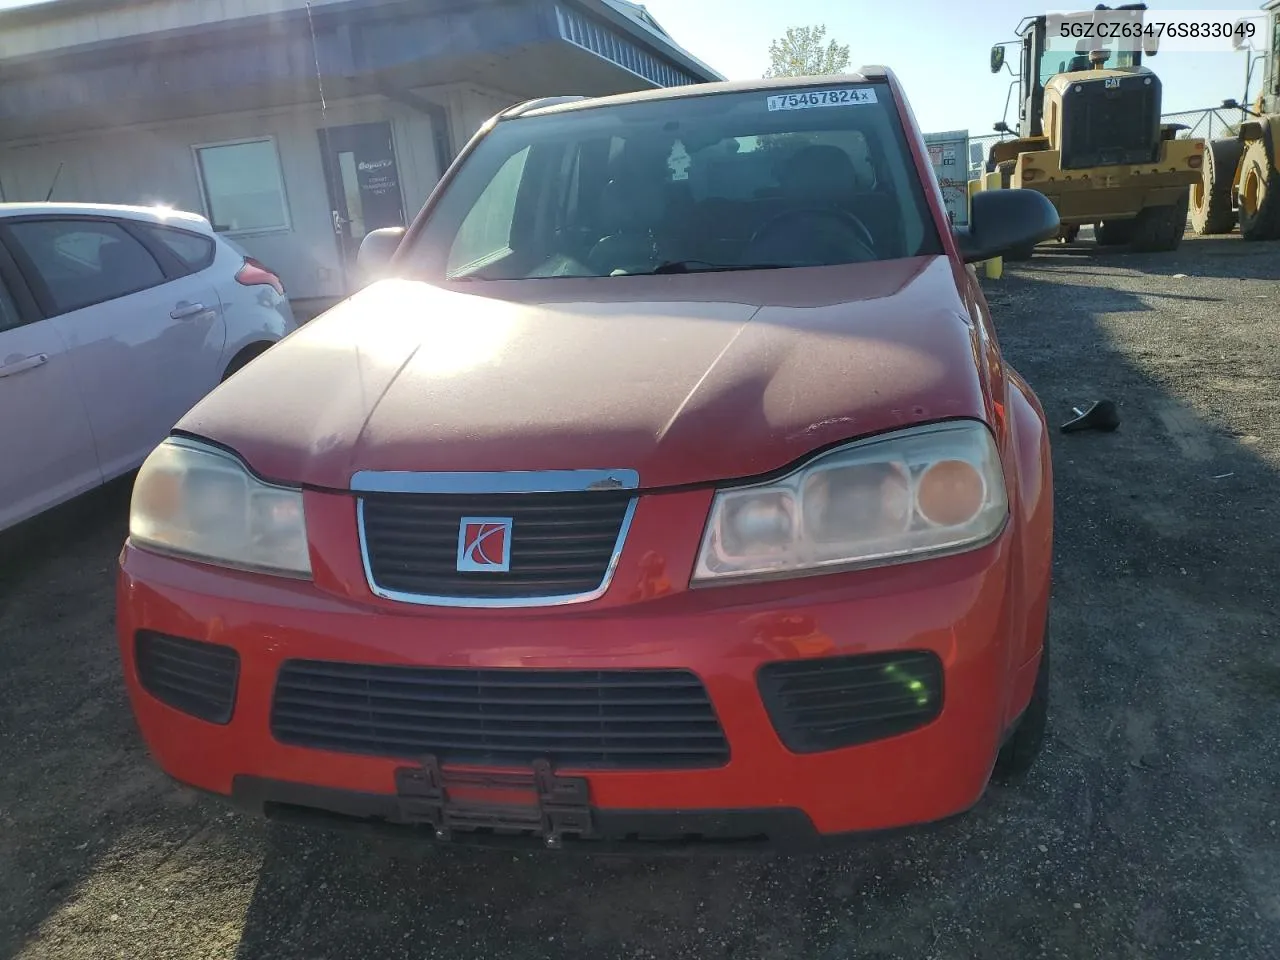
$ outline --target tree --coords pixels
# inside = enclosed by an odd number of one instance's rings
[[[834,74],[840,73],[848,67],[850,60],[849,46],[837,44],[835,40],[826,41],[826,25],[787,28],[785,37],[772,41],[769,51],[771,64],[764,77],[777,77]]]

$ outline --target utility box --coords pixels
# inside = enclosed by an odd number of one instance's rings
[[[941,189],[947,212],[953,226],[966,226],[968,222],[969,194],[969,138],[967,130],[925,134],[924,138],[933,170]]]

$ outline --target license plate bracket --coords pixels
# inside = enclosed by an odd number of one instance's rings
[[[447,841],[463,831],[539,836],[548,848],[560,848],[565,838],[591,839],[595,833],[587,779],[558,776],[545,758],[535,761],[530,770],[498,773],[443,768],[435,755],[427,755],[416,765],[396,768],[395,781],[401,821],[432,827],[438,840]]]

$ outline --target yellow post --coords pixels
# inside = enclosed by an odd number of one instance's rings
[[[972,196],[981,189],[1000,189],[1000,174],[986,174],[985,179],[973,180],[968,181],[968,190],[970,213],[972,217]],[[1002,258],[996,258],[982,262],[984,273],[988,279],[1000,279],[1002,275]]]
[[[1001,279],[1003,272],[1003,259],[998,257],[986,262],[985,267],[987,277],[991,279]],[[1002,189],[1002,178],[998,170],[985,174],[985,189]]]

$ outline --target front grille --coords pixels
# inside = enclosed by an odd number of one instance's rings
[[[728,745],[705,689],[694,673],[678,670],[578,671],[526,669],[425,668],[312,661],[287,661],[278,677],[271,718],[273,736],[283,743],[317,749],[402,758],[433,755],[442,763],[524,767],[541,758],[564,767],[607,769],[713,767],[728,762]]]
[[[239,657],[235,650],[226,646],[201,642],[140,630],[135,637],[136,666],[141,684],[150,695],[171,707],[212,723],[225,724],[231,719],[238,681]]]
[[[758,671],[758,681],[762,699],[780,739],[791,752],[808,753],[831,750],[894,736],[925,725],[940,715],[943,695],[943,670],[938,656],[925,650],[769,663]]]
[[[1063,128],[1061,151],[1062,169],[1077,169],[1107,165],[1152,163],[1158,160],[1160,144],[1160,81],[1150,74],[1120,77],[1118,87],[1108,89],[1103,78],[1079,81],[1071,84],[1062,96]]]
[[[590,492],[476,495],[412,494],[366,494],[361,499],[361,520],[365,551],[373,587],[387,593],[414,596],[492,601],[555,598],[594,593],[603,586],[613,556],[620,543],[633,494],[626,492]],[[458,572],[459,528],[464,517],[511,518],[510,564],[507,572]]]

